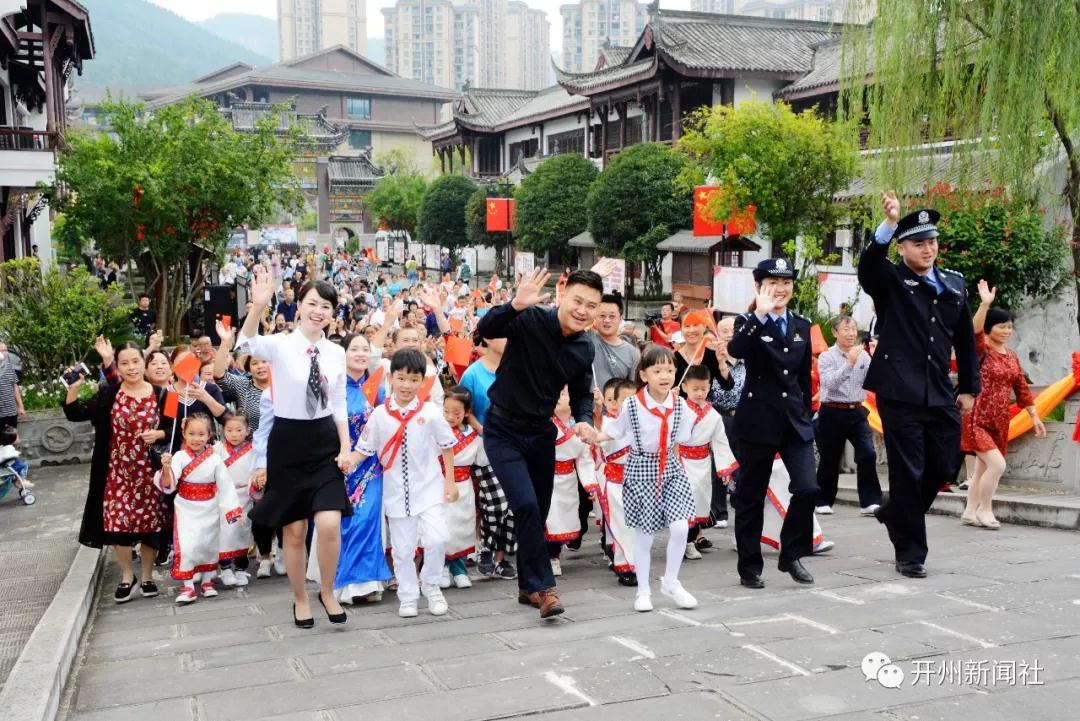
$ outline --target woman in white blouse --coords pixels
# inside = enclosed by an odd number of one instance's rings
[[[267,527],[283,527],[286,566],[294,598],[294,622],[300,628],[311,628],[314,622],[305,586],[307,521],[313,516],[318,533],[316,549],[322,580],[319,599],[332,623],[344,623],[347,617],[334,595],[333,585],[340,549],[340,518],[353,512],[345,488],[344,474],[352,470],[345,396],[346,363],[343,349],[326,338],[322,330],[332,321],[338,300],[335,288],[323,281],[310,281],[299,291],[296,329],[288,334],[258,336],[258,321],[273,297],[273,281],[264,270],[259,270],[250,288],[253,305],[239,336],[238,346],[270,363],[272,377],[271,396],[275,420],[267,444],[267,479],[264,496],[250,513],[252,520]]]

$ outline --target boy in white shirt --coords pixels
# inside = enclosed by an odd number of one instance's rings
[[[439,586],[449,537],[444,502],[456,502],[458,493],[454,477],[454,449],[456,438],[436,405],[416,398],[425,377],[427,358],[417,350],[405,348],[394,353],[390,363],[392,396],[372,412],[355,448],[363,456],[378,455],[384,470],[384,511],[387,516],[395,570],[398,581],[399,617],[416,617],[420,593],[427,599],[430,613],[437,616],[447,614],[448,606]],[[413,561],[418,544],[424,547],[424,562],[418,579]]]

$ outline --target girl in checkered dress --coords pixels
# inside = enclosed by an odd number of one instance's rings
[[[676,453],[677,447],[690,441],[695,416],[684,400],[672,391],[676,374],[675,357],[669,349],[651,344],[643,353],[637,370],[639,391],[625,403],[617,419],[597,437],[597,442],[614,441],[629,442],[631,449],[626,465],[623,493],[627,526],[635,531],[633,554],[638,587],[634,608],[638,611],[652,611],[649,571],[653,535],[667,527],[670,533],[666,553],[665,573],[661,580],[661,592],[674,600],[680,608],[695,608],[698,602],[677,580],[686,546],[690,520],[694,517],[695,505],[690,483]]]

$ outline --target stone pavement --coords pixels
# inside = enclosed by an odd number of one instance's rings
[[[64,579],[78,549],[76,542],[89,475],[88,464],[30,470],[37,502],[32,506],[24,506],[13,488],[0,503],[0,690],[4,685],[13,666]]]
[[[63,702],[60,716],[71,721],[227,721],[478,720],[537,715],[546,721],[696,719],[912,719],[1073,719],[1080,696],[1080,533],[1010,525],[997,532],[962,527],[952,517],[930,516],[929,579],[908,580],[895,574],[884,529],[846,506],[822,523],[836,550],[806,562],[818,583],[802,588],[775,570],[775,556],[767,555],[766,590],[749,591],[738,586],[729,530],[708,531],[717,548],[684,566],[683,581],[702,603],[695,611],[678,611],[654,588],[655,613],[635,614],[631,609],[634,590],[616,586],[590,533],[581,553],[565,552],[560,587],[568,612],[560,619],[541,623],[535,611],[515,603],[515,582],[478,580],[472,589],[446,591],[452,612],[443,619],[429,616],[399,620],[392,593],[383,603],[351,609],[348,625],[332,628],[316,605],[316,629],[305,632],[292,626],[286,580],[274,577],[180,609],[172,603],[176,586],[170,582],[164,596],[116,607],[109,598],[117,580],[112,566],[99,593],[100,604]],[[861,669],[866,655],[885,654],[896,666],[871,665],[869,681]],[[654,549],[654,568],[662,567],[660,543]]]

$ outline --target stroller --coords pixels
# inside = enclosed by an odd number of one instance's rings
[[[20,498],[25,505],[33,505],[37,498],[30,492],[34,485],[25,478],[26,466],[25,462],[20,459],[16,451],[13,453],[0,451],[0,501],[4,498],[12,488],[16,489]],[[8,445],[4,450],[12,448]]]

